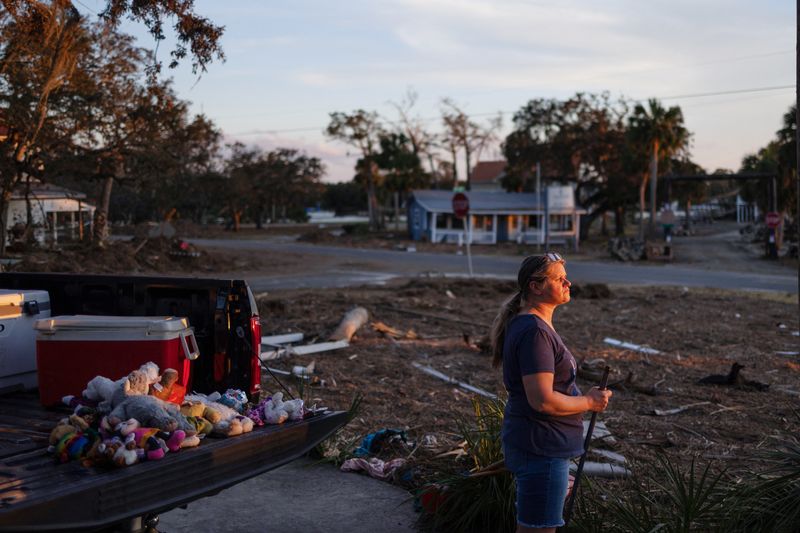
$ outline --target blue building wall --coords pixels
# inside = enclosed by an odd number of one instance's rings
[[[422,240],[424,237],[429,239],[429,233],[428,226],[429,216],[426,210],[412,197],[408,204],[407,215],[407,221],[409,234],[412,240],[417,241]]]

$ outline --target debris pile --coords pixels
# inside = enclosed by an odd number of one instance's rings
[[[619,454],[630,461],[651,458],[655,449],[671,449],[689,460],[694,454],[710,457],[744,457],[770,440],[800,433],[800,419],[791,415],[797,400],[800,371],[795,330],[782,325],[796,322],[795,298],[675,287],[590,289],[584,285],[571,303],[558,309],[553,324],[579,362],[578,381],[582,391],[598,383],[601,368],[607,363],[612,369],[609,385],[615,392],[611,406],[601,419],[615,438],[603,441],[603,452]],[[489,353],[481,348],[499,305],[514,291],[514,284],[505,281],[420,278],[377,287],[272,292],[257,301],[265,322],[265,335],[304,334],[269,365],[290,389],[298,386],[296,367],[305,368],[315,361],[311,378],[301,380],[308,405],[347,405],[355,395],[363,395],[362,408],[325,452],[339,463],[350,458],[364,437],[383,428],[403,429],[417,448],[382,450],[375,456],[385,463],[402,457],[408,461],[392,480],[416,488],[434,471],[430,461],[440,461],[461,446],[455,417],[472,417],[472,399],[490,395],[505,396],[501,372],[491,368]],[[356,307],[364,307],[369,317],[343,348],[303,355],[300,349],[324,344],[346,315]],[[725,374],[734,362],[747,366],[748,376],[771,386],[759,393],[752,387],[707,386],[697,382],[708,374]],[[276,390],[272,376],[265,372],[264,388]],[[276,348],[264,346],[265,353]]]

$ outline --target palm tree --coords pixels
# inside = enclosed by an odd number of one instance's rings
[[[689,131],[684,127],[683,116],[680,107],[676,106],[666,109],[655,99],[649,99],[647,110],[641,103],[635,106],[633,114],[629,119],[629,131],[633,143],[647,149],[650,153],[650,170],[649,177],[651,193],[650,234],[654,231],[656,208],[656,192],[658,168],[658,160],[668,158],[681,152],[688,148],[690,137]],[[645,172],[640,185],[640,237],[643,237],[643,215],[645,207],[645,192],[648,176]]]

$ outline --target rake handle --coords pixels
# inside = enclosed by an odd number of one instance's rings
[[[581,455],[576,473],[574,477],[573,486],[564,516],[565,528],[569,523],[571,517],[581,477],[596,421],[598,413],[596,411],[592,413],[586,436],[584,443],[584,453]],[[606,390],[607,388],[610,366],[605,366],[600,385],[600,390]]]

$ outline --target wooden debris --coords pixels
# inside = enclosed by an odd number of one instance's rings
[[[362,307],[355,307],[346,313],[342,320],[329,338],[329,340],[336,341],[350,341],[357,330],[367,323],[369,315],[367,310]]]
[[[440,372],[432,368],[413,361],[411,365],[427,374],[442,380],[448,383],[454,384],[464,389],[491,399],[497,399],[497,395],[494,394],[455,379]]]
[[[667,416],[680,413],[694,407],[711,404],[711,401],[703,401],[684,405],[676,408],[664,410],[658,409],[653,409],[652,414],[659,416]]]
[[[627,350],[631,350],[652,355],[657,355],[661,353],[661,352],[652,348],[648,348],[647,346],[640,346],[631,342],[626,342],[610,338],[612,337],[606,337],[603,342],[610,345]]]
[[[387,337],[398,339],[404,338],[407,339],[416,339],[420,337],[412,330],[409,330],[404,333],[401,331],[389,326],[382,322],[372,322],[371,325],[372,329]]]

